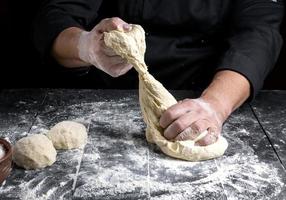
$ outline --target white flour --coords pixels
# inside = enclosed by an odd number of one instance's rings
[[[147,143],[144,136],[145,127],[138,107],[129,105],[135,100],[128,98],[123,98],[116,101],[105,101],[94,103],[88,103],[76,104],[65,107],[56,108],[51,106],[38,116],[29,134],[33,133],[44,132],[56,123],[65,119],[73,120],[90,125],[88,140],[84,155],[80,150],[70,151],[61,151],[58,155],[54,168],[47,168],[41,171],[25,171],[24,175],[19,176],[21,181],[17,187],[11,187],[8,183],[0,188],[0,195],[5,194],[6,196],[18,194],[21,199],[68,199],[72,193],[71,189],[75,186],[74,194],[75,198],[106,199],[160,199],[164,200],[173,199],[177,200],[190,199],[224,199],[223,195],[227,195],[229,200],[268,199],[274,199],[285,187],[283,177],[279,168],[258,158],[254,150],[258,146],[251,143],[252,133],[245,127],[239,127],[246,121],[254,126],[256,122],[253,118],[249,118],[239,115],[232,118],[229,125],[224,126],[224,134],[230,143],[230,147],[226,155],[215,160],[200,162],[190,162],[173,159],[164,155],[153,145]],[[77,179],[75,177],[81,156],[83,157]],[[234,151],[233,146],[239,147]]]
[[[114,115],[103,114],[94,118],[94,126],[96,126],[96,122],[108,122],[105,127],[121,133],[125,131],[126,136],[118,138],[111,138],[103,133],[98,133],[101,142],[94,143],[94,154],[96,150],[96,159],[93,159],[92,154],[85,154],[89,167],[95,171],[89,173],[83,171],[80,173],[81,179],[85,181],[80,186],[76,188],[74,196],[84,198],[97,198],[102,199],[115,198],[124,194],[137,194],[138,198],[151,196],[154,199],[207,199],[214,196],[220,198],[223,193],[231,199],[266,199],[265,195],[269,199],[276,197],[282,190],[284,186],[279,174],[279,170],[273,165],[259,160],[253,149],[237,137],[231,133],[226,135],[230,140],[233,145],[241,146],[234,155],[227,155],[214,161],[206,161],[198,163],[187,162],[173,159],[161,154],[159,155],[153,152],[157,148],[152,145],[151,150],[146,147],[145,139],[134,139],[135,135],[143,134],[144,127],[141,121],[131,121],[135,118],[140,118],[140,112],[136,111],[131,111],[127,109],[125,113],[119,113],[114,109]],[[119,160],[110,167],[106,160],[97,149],[111,149],[117,146],[119,150],[121,145],[127,148],[110,155],[111,159]],[[237,134],[250,137],[251,133],[244,128],[236,130]],[[233,119],[240,123],[244,120],[242,116],[238,116],[238,118]],[[251,118],[246,120],[253,122],[257,122]],[[228,133],[228,126],[224,132]],[[232,142],[230,138],[234,138]],[[122,156],[122,160],[118,159]]]

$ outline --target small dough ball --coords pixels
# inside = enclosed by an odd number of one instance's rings
[[[16,143],[14,148],[13,155],[13,160],[17,165],[26,169],[38,169],[46,167],[51,165],[56,161],[56,157],[57,153],[52,143],[45,135],[40,134],[36,134],[21,139]]]
[[[52,141],[55,148],[58,149],[68,149],[79,148],[83,148],[87,142],[87,132],[85,126],[79,123],[71,121],[64,121],[57,124],[53,127],[51,129],[47,134],[48,138]]]

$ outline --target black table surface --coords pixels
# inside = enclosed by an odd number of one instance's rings
[[[13,144],[21,138],[31,134],[46,133],[48,129],[57,123],[64,120],[73,120],[84,124],[88,130],[88,142],[84,149],[64,150],[58,151],[57,160],[52,166],[39,170],[24,170],[14,165],[10,175],[0,187],[0,199],[126,199],[240,199],[286,199],[286,91],[261,91],[254,102],[246,103],[232,114],[224,125],[222,133],[229,142],[229,146],[225,154],[221,158],[199,162],[191,162],[178,160],[164,155],[155,145],[147,143],[144,135],[145,125],[142,118],[138,101],[138,91],[134,90],[124,91],[120,90],[46,89],[28,89],[0,91],[0,137],[5,138]],[[171,91],[178,100],[192,96],[191,91]]]

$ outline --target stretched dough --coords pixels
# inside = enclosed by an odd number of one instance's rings
[[[117,30],[104,33],[104,40],[106,45],[114,50],[119,55],[133,65],[139,75],[139,100],[144,120],[147,125],[146,136],[147,141],[153,143],[157,144],[164,153],[170,156],[177,158],[191,161],[195,161],[211,159],[223,155],[228,145],[226,139],[221,136],[218,139],[216,143],[206,146],[196,146],[194,145],[197,139],[184,141],[169,141],[162,136],[163,130],[159,124],[159,120],[162,113],[169,107],[177,103],[176,99],[166,90],[162,84],[158,81],[149,73],[144,60],[144,56],[146,48],[145,37],[145,33],[143,29],[140,25],[132,25],[132,30],[129,32],[125,32]],[[203,132],[197,137],[202,137]]]

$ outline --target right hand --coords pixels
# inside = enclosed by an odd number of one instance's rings
[[[122,58],[118,55],[110,48],[105,45],[104,41],[104,37],[103,33],[108,32],[113,30],[117,30],[130,31],[132,27],[127,23],[119,18],[115,17],[113,18],[108,18],[104,19],[99,23],[89,32],[83,31],[80,35],[78,43],[78,48],[79,58],[83,61],[91,65],[93,65],[99,69],[105,72],[113,77],[117,77],[126,73],[132,68],[132,65],[128,64],[126,60]]]

